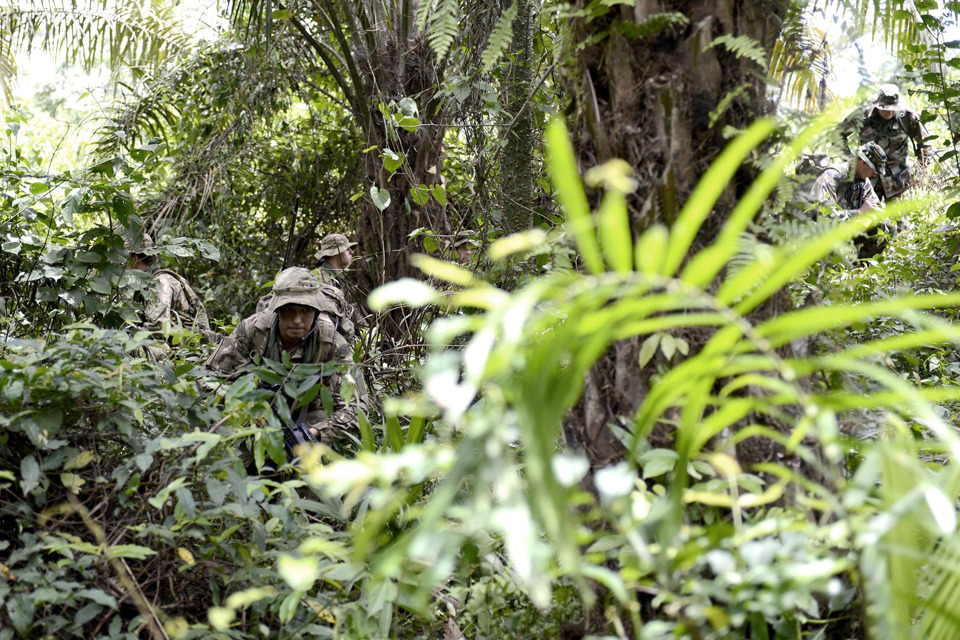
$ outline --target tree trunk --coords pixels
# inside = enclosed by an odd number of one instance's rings
[[[534,137],[533,106],[528,103],[533,83],[533,67],[532,14],[529,0],[516,0],[518,12],[513,24],[513,35],[508,76],[503,79],[503,91],[506,114],[510,119],[505,130],[506,142],[502,152],[501,173],[501,183],[503,226],[507,233],[515,233],[529,228],[533,225],[532,206],[536,200],[534,166]],[[510,4],[508,0],[501,9],[507,10]]]
[[[739,58],[722,45],[705,48],[721,35],[751,37],[768,52],[778,34],[787,6],[786,0],[694,0],[638,0],[633,7],[617,5],[601,17],[590,19],[579,17],[572,20],[568,65],[562,70],[578,126],[574,128],[574,142],[582,171],[616,157],[629,161],[640,184],[628,203],[635,235],[656,223],[671,225],[698,180],[727,143],[721,131],[728,125],[740,129],[768,111],[762,68],[746,58]],[[621,415],[629,419],[643,400],[653,366],[639,368],[637,354],[642,337],[613,346],[588,376],[582,400],[571,412],[566,430],[570,444],[587,452],[595,468],[622,457],[622,446],[606,426],[616,424]],[[701,232],[695,249],[708,244],[722,225],[737,198],[754,177],[743,168],[723,193]],[[726,95],[734,96],[722,113],[713,116]],[[586,10],[589,0],[576,0],[574,10]],[[703,342],[690,344],[696,350]]]

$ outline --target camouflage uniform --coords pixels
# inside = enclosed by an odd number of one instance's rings
[[[295,267],[283,270],[276,280],[269,305],[263,310],[241,321],[232,334],[225,339],[207,361],[207,367],[228,376],[233,376],[243,366],[251,362],[254,355],[278,361],[283,350],[277,325],[278,318],[276,312],[280,307],[290,304],[309,306],[317,311],[313,329],[289,355],[293,363],[318,364],[330,363],[345,365],[352,363],[352,351],[350,345],[336,329],[341,319],[336,305],[332,303],[315,275],[306,269]],[[307,426],[317,428],[321,442],[330,444],[339,439],[345,431],[357,431],[357,409],[365,404],[365,390],[361,376],[355,374],[357,389],[350,407],[339,394],[341,374],[337,373],[327,382],[334,399],[334,413],[329,417],[323,408],[320,393],[310,404],[306,419]]]
[[[183,277],[172,270],[161,269],[154,263],[145,271],[153,276],[153,292],[144,297],[144,326],[149,329],[160,331],[165,328],[179,326],[201,335],[207,342],[217,342],[222,337],[211,329],[208,316],[201,299]],[[152,239],[149,234],[144,234],[141,244],[131,253],[135,256],[147,256],[154,246]],[[124,245],[129,251],[133,248],[128,242]]]
[[[885,169],[886,157],[882,149],[876,143],[870,142],[863,145],[858,149],[856,158],[846,162],[826,167],[816,179],[804,187],[806,201],[822,204],[829,204],[851,213],[861,212],[871,210],[880,206],[880,201],[872,186],[870,179],[865,177],[861,178],[857,176],[857,160],[862,160],[875,172],[882,177]]]
[[[336,288],[343,293],[350,287],[342,275],[342,270],[335,267],[329,262],[328,258],[341,253],[358,245],[357,243],[349,241],[347,237],[341,234],[329,234],[322,239],[320,249],[315,253],[314,258],[317,262],[317,275],[323,283]],[[344,295],[345,314],[344,318],[356,332],[356,327],[367,327],[366,318],[361,314],[359,305],[347,301]]]
[[[932,146],[924,140],[928,135],[917,113],[900,102],[899,89],[894,85],[883,85],[875,101],[866,108],[850,114],[841,125],[841,134],[848,144],[854,143],[858,146],[868,142],[876,142],[887,154],[886,174],[877,178],[877,191],[885,198],[897,196],[910,188],[912,181],[908,159],[911,139],[918,158],[922,163],[933,154]],[[884,119],[878,110],[897,112],[889,119]]]

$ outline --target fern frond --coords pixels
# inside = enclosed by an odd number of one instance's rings
[[[484,74],[489,73],[509,46],[513,36],[513,23],[517,16],[518,9],[516,0],[514,0],[509,8],[499,18],[489,38],[481,58],[482,70]]]
[[[428,41],[438,60],[442,60],[449,50],[459,31],[459,0],[440,0],[430,19],[430,25],[427,35]]]
[[[728,34],[717,37],[707,45],[707,49],[717,46],[722,45],[729,51],[739,58],[744,58],[752,61],[756,63],[766,70],[767,66],[767,53],[759,42],[747,36],[733,36]]]
[[[622,22],[620,25],[621,32],[628,37],[636,39],[652,37],[671,27],[683,26],[689,23],[687,16],[678,12],[671,12],[669,13],[661,13],[650,16],[638,23]]]

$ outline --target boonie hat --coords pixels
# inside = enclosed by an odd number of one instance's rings
[[[883,111],[895,111],[901,109],[900,100],[900,95],[899,88],[894,84],[886,84],[881,86],[876,101],[876,108]]]
[[[358,244],[354,242],[350,242],[348,238],[342,234],[329,234],[322,239],[320,249],[315,255],[315,259],[319,261],[326,257],[336,255],[349,248]]]
[[[270,304],[270,313],[276,312],[280,307],[291,304],[297,304],[305,306],[321,311],[326,310],[321,300],[322,295],[319,281],[311,271],[301,267],[291,267],[282,271],[278,276],[272,289],[273,299]]]
[[[875,171],[881,175],[885,174],[887,157],[883,149],[875,142],[867,142],[858,148],[857,156],[865,162]]]

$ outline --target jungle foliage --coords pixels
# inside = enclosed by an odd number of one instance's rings
[[[957,18],[933,3],[867,3],[881,40],[903,50],[903,89],[937,139],[940,161],[922,171],[911,196],[859,217],[796,219],[787,208],[794,162],[803,153],[831,151],[839,107],[812,121],[783,107],[781,119],[746,117],[747,89],[732,88],[700,116],[723,146],[700,159],[688,193],[662,187],[656,197],[676,207],[637,214],[647,176],[620,158],[586,165],[604,122],[569,130],[585,112],[564,111],[557,72],[569,80],[595,44],[685,42],[704,33],[680,12],[637,18],[600,1],[579,6],[437,1],[428,3],[234,3],[224,39],[170,49],[122,30],[78,43],[89,57],[140,66],[106,119],[89,162],[61,172],[23,141],[30,108],[11,110],[0,133],[0,638],[18,638],[736,638],[954,638],[957,627],[959,453],[958,266],[955,49],[947,35]],[[320,236],[331,231],[359,232],[364,256],[349,279],[371,314],[353,355],[377,398],[352,441],[333,449],[318,447],[295,466],[284,464],[279,397],[322,393],[318,370],[259,362],[224,383],[201,366],[212,349],[187,330],[151,335],[137,320],[151,282],[129,267],[124,243],[146,229],[155,235],[160,262],[187,274],[224,332],[247,314],[281,265],[307,264]],[[797,6],[771,51],[748,36],[719,35],[705,46],[717,61],[770,75],[770,92],[796,104],[827,68],[826,50],[807,30],[810,7]],[[568,427],[593,368],[623,344],[638,344],[633,363],[647,384],[639,408],[602,426],[622,455],[599,465]],[[33,18],[0,52],[47,29],[51,42],[95,29],[54,4],[56,20]],[[858,262],[852,242],[883,219],[901,223],[882,254]],[[480,249],[470,261],[456,262],[449,240],[461,228]],[[565,26],[572,24],[604,30],[579,43]],[[525,215],[531,228],[510,234]]]

